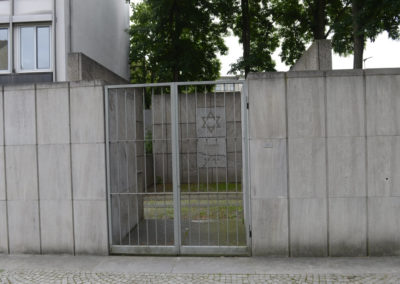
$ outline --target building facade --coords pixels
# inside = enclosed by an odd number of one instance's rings
[[[109,0],[0,0],[0,83],[39,82],[54,82],[71,80],[68,73],[69,55],[75,53],[82,53],[86,56],[125,80],[129,80],[129,36],[127,32],[129,25],[129,3],[125,0],[107,1]]]

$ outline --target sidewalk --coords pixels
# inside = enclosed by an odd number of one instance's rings
[[[30,256],[0,256],[0,283],[400,283],[400,257],[364,258],[268,258],[252,257],[248,258],[238,257],[136,257],[114,256],[103,257],[89,256]]]

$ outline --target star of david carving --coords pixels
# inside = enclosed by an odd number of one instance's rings
[[[216,116],[210,111],[207,116],[203,117],[202,116],[203,124],[202,128],[206,128],[211,134],[217,128],[221,128],[221,126],[219,123],[221,118],[220,116]]]

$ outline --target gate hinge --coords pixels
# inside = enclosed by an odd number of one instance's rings
[[[247,109],[249,109],[249,103],[248,101],[246,107],[247,105]]]
[[[252,238],[252,230],[249,230],[249,238]]]

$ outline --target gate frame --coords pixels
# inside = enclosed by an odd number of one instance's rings
[[[138,84],[110,85],[104,86],[105,130],[106,179],[107,183],[106,195],[107,194],[108,236],[109,254],[115,254],[148,255],[205,255],[228,256],[250,256],[252,249],[251,206],[249,167],[249,147],[248,124],[248,85],[247,80],[218,80],[213,81],[174,82],[162,83]],[[241,117],[242,139],[242,176],[243,206],[246,240],[246,246],[185,246],[181,244],[181,206],[179,150],[179,109],[178,90],[179,86],[219,85],[218,84],[242,84],[241,97]],[[112,245],[112,230],[110,169],[109,104],[109,89],[145,88],[146,87],[169,87],[171,91],[171,130],[172,162],[173,192],[174,214],[174,246],[163,246],[159,245],[153,246],[117,245]]]

